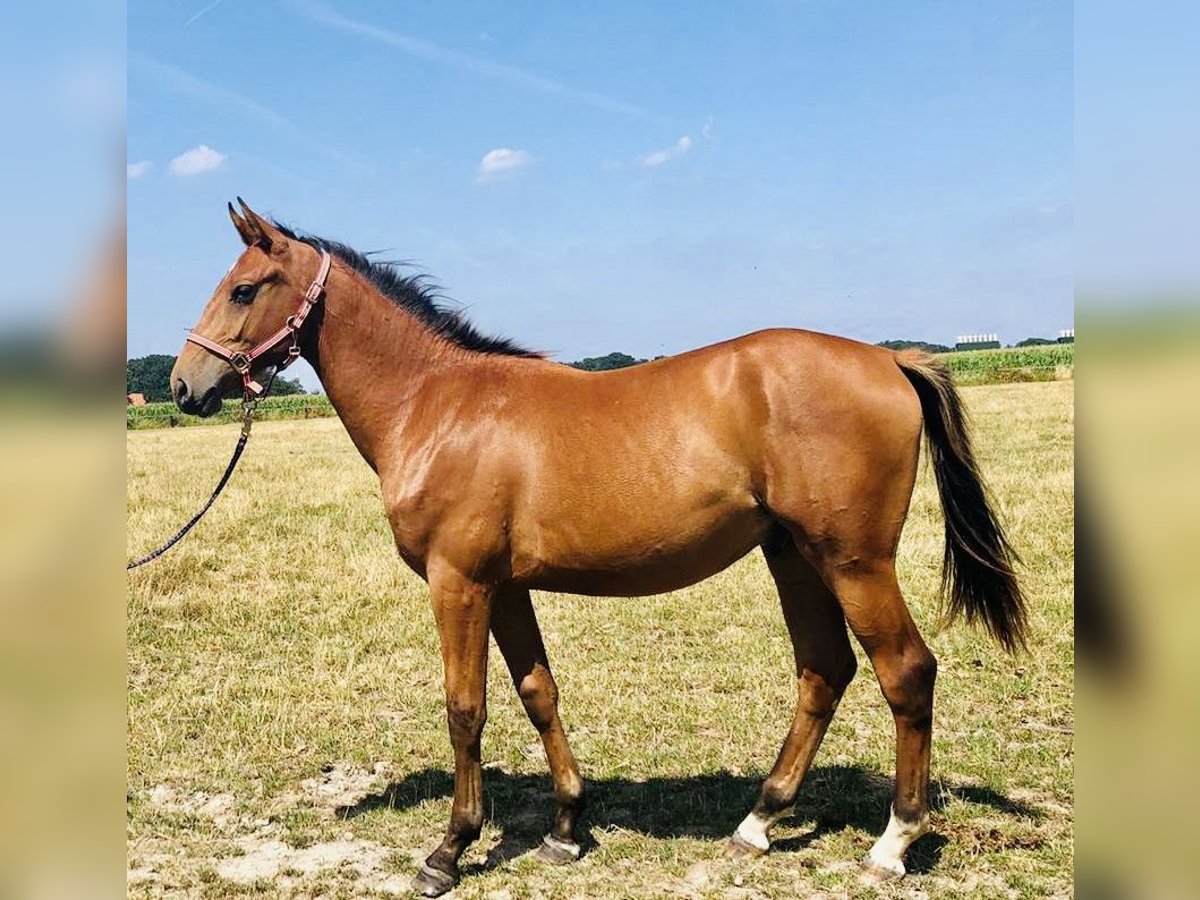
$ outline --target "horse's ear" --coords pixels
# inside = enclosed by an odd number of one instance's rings
[[[255,236],[254,242],[265,250],[277,254],[281,254],[287,251],[288,243],[286,236],[270,221],[260,216],[249,207],[242,198],[238,196],[237,200],[241,208],[243,218]]]
[[[234,208],[232,203],[227,203],[228,211],[232,222],[246,246],[249,247],[258,241],[258,237],[246,219],[239,215]]]

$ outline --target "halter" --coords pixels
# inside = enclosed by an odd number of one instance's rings
[[[252,367],[257,360],[283,343],[290,340],[285,359],[276,368],[276,372],[281,371],[294,362],[300,355],[299,332],[312,309],[325,293],[326,282],[331,266],[331,257],[327,251],[322,250],[320,264],[316,276],[301,297],[298,311],[287,318],[283,327],[248,351],[231,350],[221,344],[207,338],[193,330],[188,333],[186,341],[193,343],[227,362],[242,377],[244,394],[247,399],[261,397],[267,389],[253,378]]]

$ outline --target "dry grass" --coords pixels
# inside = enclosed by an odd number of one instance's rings
[[[424,586],[396,559],[373,478],[336,420],[262,423],[225,498],[195,533],[169,556],[129,577],[128,836],[132,896],[240,894],[334,896],[396,892],[437,841],[448,817],[450,755],[441,702],[440,659]],[[785,733],[794,696],[789,645],[765,565],[757,554],[690,590],[641,600],[588,599],[541,593],[535,600],[562,691],[563,715],[590,789],[584,859],[569,868],[542,868],[526,855],[548,826],[552,804],[543,754],[493,651],[484,749],[487,822],[481,840],[468,852],[458,897],[777,897],[858,895],[855,865],[886,820],[893,753],[892,722],[865,661],[830,730],[792,818],[777,829],[773,853],[740,867],[720,860],[721,842],[747,811]],[[934,737],[935,830],[910,851],[910,876],[882,896],[1056,896],[1073,891],[1073,381],[967,388],[983,464],[1025,563],[1033,633],[1031,654],[1013,660],[964,625],[938,632],[935,594],[942,549],[940,514],[929,472],[922,473],[902,547],[900,581],[941,665]],[[235,441],[235,426],[128,434],[129,552],[141,551],[174,528],[205,497]]]

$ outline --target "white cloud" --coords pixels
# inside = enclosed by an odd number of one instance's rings
[[[503,173],[532,164],[534,160],[532,156],[525,151],[506,148],[497,148],[487,152],[483,157],[478,167],[477,174],[478,180],[485,181],[493,179]]]
[[[188,177],[217,169],[223,164],[227,157],[219,152],[205,145],[201,144],[172,159],[169,165],[169,169],[172,174],[181,177]]]
[[[715,122],[714,117],[710,115],[706,120],[701,129],[701,136],[706,140],[710,140],[712,137],[713,129]]]
[[[674,158],[686,154],[690,149],[693,143],[691,138],[685,135],[678,140],[674,146],[648,154],[639,161],[640,165],[647,167],[658,167]]]
[[[136,162],[127,164],[127,178],[131,180],[137,179],[148,173],[153,168],[153,162],[146,160]]]

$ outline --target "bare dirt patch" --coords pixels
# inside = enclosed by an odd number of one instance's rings
[[[145,804],[166,817],[186,823],[192,832],[210,829],[229,840],[215,842],[210,849],[218,852],[190,854],[185,867],[198,883],[207,883],[211,894],[214,878],[238,886],[272,885],[286,895],[305,894],[329,875],[359,894],[398,894],[408,891],[409,876],[396,871],[396,856],[392,849],[372,840],[357,838],[349,828],[335,839],[295,847],[285,839],[287,813],[299,811],[332,820],[386,783],[389,768],[381,762],[368,769],[346,763],[326,765],[319,773],[299,782],[297,788],[267,803],[273,814],[262,818],[237,813],[237,799],[229,794],[210,794],[200,791],[189,792],[161,783],[144,794]],[[179,881],[179,860],[165,850],[169,843],[159,838],[147,838],[132,845],[127,873],[128,886],[157,894],[186,886]],[[419,863],[422,853],[413,854],[413,864]]]
[[[385,865],[390,855],[388,849],[372,841],[350,838],[316,844],[302,849],[292,847],[280,840],[264,840],[257,836],[250,836],[237,842],[246,854],[216,862],[215,869],[218,875],[229,882],[246,885],[264,880],[276,882],[279,887],[293,891],[301,889],[319,875],[337,872],[344,880],[349,876],[356,889],[398,894],[407,890],[409,878],[387,871]]]
[[[286,806],[308,808],[331,817],[356,805],[371,793],[377,792],[386,784],[391,770],[385,762],[376,762],[369,770],[349,763],[339,762],[322,767],[321,773],[300,781],[297,791],[284,795],[279,802]]]

